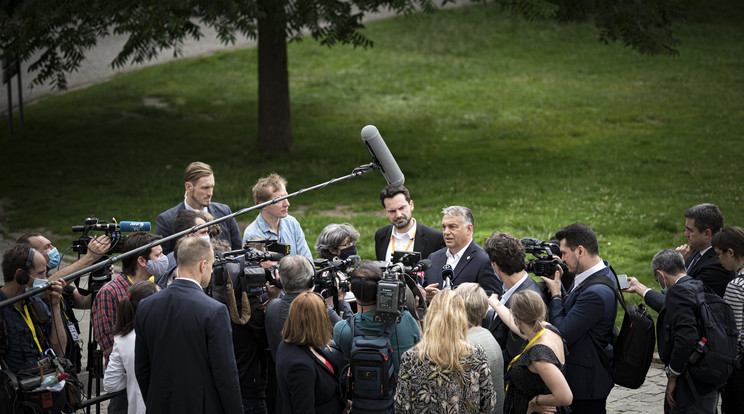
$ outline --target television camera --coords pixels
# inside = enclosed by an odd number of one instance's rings
[[[534,258],[526,262],[526,271],[537,276],[543,276],[553,279],[556,271],[561,268],[564,274],[568,272],[567,266],[559,259],[555,257],[560,255],[559,245],[555,243],[547,242],[532,238],[522,238],[521,242],[525,248],[525,252],[533,255]]]
[[[419,296],[420,302],[424,307],[426,302],[416,283],[417,274],[431,267],[431,261],[427,259],[422,260],[420,252],[408,252],[393,256],[394,262],[384,267],[382,279],[377,282],[376,310],[373,320],[386,323],[399,323],[404,311],[406,299],[406,285],[413,294]]]

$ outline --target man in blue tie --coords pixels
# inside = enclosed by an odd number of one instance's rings
[[[685,229],[684,236],[688,238],[688,243],[675,248],[683,256],[688,275],[694,279],[700,280],[703,284],[710,287],[717,294],[723,298],[728,282],[733,279],[734,273],[726,270],[717,259],[715,252],[711,247],[711,240],[714,234],[721,230],[724,224],[724,217],[716,205],[708,203],[693,206],[684,212],[685,220]]]

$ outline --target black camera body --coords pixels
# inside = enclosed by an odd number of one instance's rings
[[[103,231],[111,240],[111,244],[109,250],[103,254],[123,253],[123,245],[127,235],[121,235],[121,228],[119,223],[109,223],[97,218],[86,218],[83,225],[72,226],[72,232],[80,232],[84,233],[81,237],[72,241],[72,250],[82,256],[87,253],[87,245],[93,237],[89,233],[93,231]]]
[[[537,276],[544,276],[552,279],[560,267],[565,275],[568,270],[565,264],[559,259],[553,256],[560,255],[560,249],[558,244],[543,241],[533,238],[524,238],[520,240],[525,249],[526,253],[532,254],[534,258],[526,262],[526,271]]]
[[[374,316],[375,321],[386,323],[400,323],[403,314],[405,301],[405,287],[406,267],[410,272],[410,268],[400,263],[395,263],[387,267],[383,273],[382,279],[377,282],[376,310]]]
[[[244,249],[222,253],[216,252],[210,284],[207,293],[217,300],[226,303],[225,285],[229,276],[234,289],[243,291],[250,295],[259,296],[264,290],[266,282],[281,289],[281,281],[275,278],[276,264],[265,269],[261,266],[261,262],[280,260],[283,255],[279,253],[266,252],[250,247]]]
[[[347,259],[341,260],[337,260],[317,259],[313,262],[315,267],[314,282],[314,291],[321,294],[324,298],[333,297],[337,297],[338,289],[348,293],[350,287],[348,277],[344,280],[339,282],[337,287],[335,280],[338,272],[346,276],[350,273],[353,268],[360,262],[361,258],[357,255],[350,255]]]

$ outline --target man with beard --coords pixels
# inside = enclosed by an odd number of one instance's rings
[[[394,251],[413,251],[420,252],[422,258],[428,258],[430,254],[445,247],[445,243],[441,231],[431,228],[416,221],[412,216],[414,205],[407,188],[403,186],[388,186],[381,191],[380,199],[386,215],[392,224],[379,228],[375,235],[375,248],[377,260],[381,261],[390,262]]]

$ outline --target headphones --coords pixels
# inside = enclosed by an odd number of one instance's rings
[[[36,249],[30,246],[23,270],[20,275],[16,276],[16,282],[20,285],[26,285],[29,281],[31,277],[30,272],[33,265],[33,261],[36,251]]]

